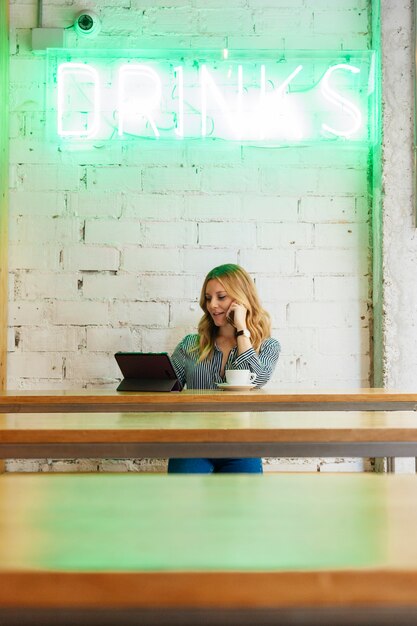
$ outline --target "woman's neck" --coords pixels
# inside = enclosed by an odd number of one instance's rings
[[[236,339],[235,334],[235,328],[229,324],[226,326],[218,328],[217,337],[227,341],[227,340],[231,342],[235,342]]]

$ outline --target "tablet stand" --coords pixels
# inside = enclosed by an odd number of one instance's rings
[[[132,379],[124,378],[117,388],[117,391],[143,391],[162,392],[179,391],[178,379]]]

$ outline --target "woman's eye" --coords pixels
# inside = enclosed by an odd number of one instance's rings
[[[221,300],[225,299],[226,296],[218,296],[218,299]]]

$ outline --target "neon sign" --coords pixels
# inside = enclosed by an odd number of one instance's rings
[[[252,58],[247,54],[223,51],[223,58],[213,52],[194,56],[177,52],[142,53],[138,51],[103,53],[81,51],[48,50],[49,104],[51,136],[69,142],[139,139],[216,139],[267,144],[282,144],[344,141],[368,143],[373,140],[374,97],[373,52],[345,53],[338,56],[322,53],[309,55],[253,52]]]

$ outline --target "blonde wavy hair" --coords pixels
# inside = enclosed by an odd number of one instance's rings
[[[254,282],[247,272],[240,265],[230,264],[225,264],[214,268],[207,274],[202,287],[200,298],[200,306],[205,313],[198,324],[199,343],[198,347],[199,355],[199,362],[213,357],[217,328],[207,310],[206,293],[207,283],[214,278],[221,284],[228,295],[235,301],[245,306],[247,310],[247,327],[251,334],[251,339],[254,349],[258,352],[262,342],[271,335],[271,323],[269,313],[262,308]]]

